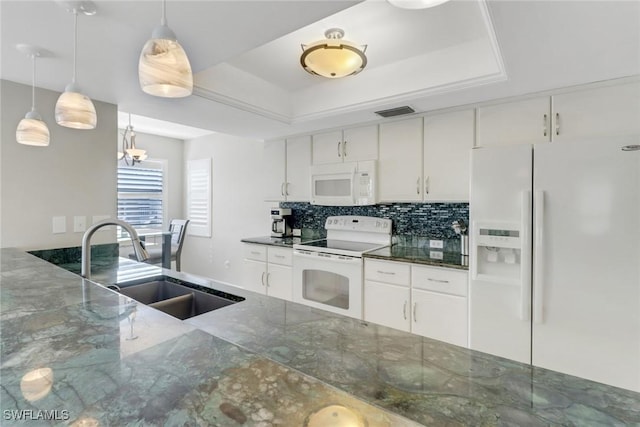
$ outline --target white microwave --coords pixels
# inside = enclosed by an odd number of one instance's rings
[[[348,206],[373,205],[377,203],[377,163],[374,159],[370,161],[350,162],[333,164],[315,165],[310,168],[311,174],[311,204],[329,206]]]

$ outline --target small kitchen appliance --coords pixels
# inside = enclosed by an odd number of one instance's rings
[[[271,237],[287,237],[292,235],[291,220],[291,216],[292,212],[291,209],[285,208],[271,208]]]

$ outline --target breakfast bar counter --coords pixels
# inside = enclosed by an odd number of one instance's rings
[[[147,426],[165,425],[268,426],[361,425],[365,426],[462,425],[630,425],[640,423],[640,394],[541,369],[255,293],[184,273],[157,269],[130,261],[95,263],[110,271],[102,277],[118,277],[118,270],[173,277],[244,297],[245,301],[181,321],[24,252],[2,248],[0,293],[2,425]]]

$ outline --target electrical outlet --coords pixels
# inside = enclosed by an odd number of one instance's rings
[[[74,216],[74,232],[85,232],[86,230],[86,216]]]
[[[430,240],[430,248],[437,248],[442,249],[443,247],[443,240]]]
[[[54,216],[56,217],[52,217],[52,233],[55,234],[59,234],[66,233],[66,217],[64,216]]]
[[[443,260],[443,252],[441,251],[430,251],[429,254],[430,259]]]

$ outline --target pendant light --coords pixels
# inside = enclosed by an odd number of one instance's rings
[[[390,4],[396,7],[406,9],[423,9],[437,6],[446,2],[450,0],[387,0]]]
[[[73,75],[71,83],[66,86],[64,91],[58,99],[55,108],[55,118],[57,123],[62,126],[75,129],[95,129],[97,122],[97,117],[95,108],[93,103],[89,97],[82,93],[76,82],[77,62],[77,37],[78,15],[79,11],[86,15],[91,15],[95,14],[96,10],[92,2],[72,2],[72,7],[69,11],[74,15],[74,40],[73,63]]]
[[[15,47],[20,51],[28,55],[32,60],[32,104],[31,109],[19,123],[16,132],[16,139],[18,143],[26,145],[37,146],[48,146],[50,141],[50,133],[47,125],[35,109],[35,88],[36,66],[36,58],[41,55],[41,50],[35,46],[24,44],[20,44]]]
[[[138,149],[135,144],[136,135],[131,124],[131,115],[129,112],[129,123],[123,132],[122,147],[122,152],[118,152],[118,160],[123,160],[127,166],[135,166],[135,164],[141,162],[147,158],[146,150]]]
[[[141,89],[146,93],[154,96],[172,98],[186,97],[192,94],[193,88],[193,76],[189,60],[184,50],[177,40],[175,33],[167,26],[166,13],[166,1],[162,0],[162,16],[160,25],[153,30],[151,38],[145,44],[140,55],[138,72]]]
[[[365,53],[367,46],[359,46],[351,42],[342,39],[344,35],[344,30],[337,28],[332,28],[325,32],[326,39],[315,42],[310,45],[302,45],[303,52],[300,59],[301,66],[309,73],[329,78],[339,78],[356,74],[363,70],[368,62]]]

